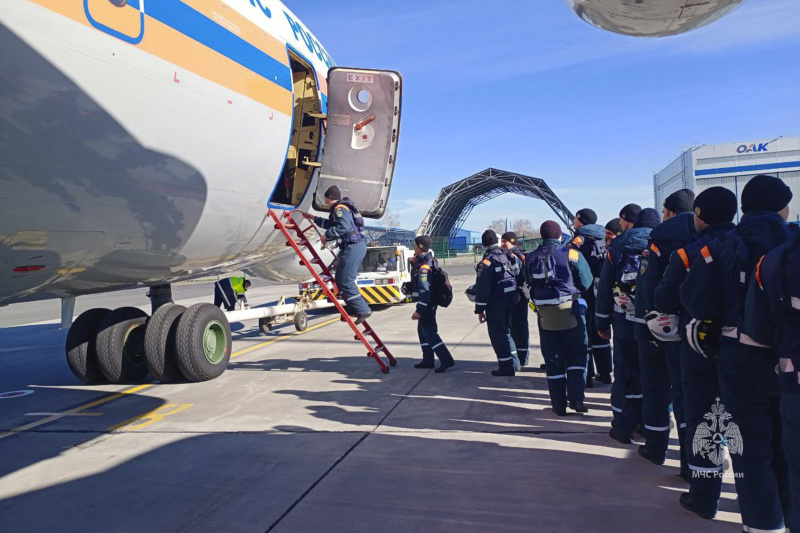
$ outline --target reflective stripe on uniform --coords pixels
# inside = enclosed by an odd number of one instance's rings
[[[489,304],[481,302],[480,302],[476,302],[476,305],[481,306],[485,306]]]
[[[642,399],[643,397],[642,393],[637,395],[625,395],[625,398],[630,399]]]
[[[513,360],[513,357],[510,357],[506,358],[498,359],[499,362],[509,361]]]
[[[596,345],[592,345],[592,348],[595,349],[610,348],[611,346],[609,342],[608,344]]]
[[[686,249],[681,248],[677,250],[677,255],[679,256],[683,263],[687,271],[690,269],[690,262],[687,254],[685,250]]]
[[[418,305],[427,306],[428,306],[428,304],[424,302],[417,302]]]
[[[623,412],[622,409],[619,408],[614,406],[615,405],[611,405],[612,412],[613,411],[618,413],[622,413]]]
[[[504,289],[504,293],[512,292],[517,290],[517,288],[515,287],[507,287]]]
[[[429,346],[429,343],[420,343],[420,346]]]
[[[582,367],[576,366],[574,367],[569,367],[566,369],[567,371],[576,370],[585,371],[586,369],[586,367]]]
[[[685,423],[681,423],[679,426],[680,429],[685,429],[687,428],[687,424]]]
[[[565,374],[561,374],[563,375],[547,376],[548,381],[549,380],[562,379],[566,379],[567,375]]]
[[[698,467],[693,465],[689,462],[688,466],[690,470],[698,472],[710,473],[719,472],[723,472],[723,466],[709,468],[703,467]]]
[[[800,310],[800,298],[796,297],[791,297],[791,305],[793,309]]]
[[[600,318],[607,319],[611,316],[599,313],[597,313],[596,311],[595,316]]]
[[[670,430],[670,426],[662,427],[658,427],[650,426],[646,424],[644,424],[644,428],[651,431],[657,431],[661,432]]]
[[[708,246],[704,246],[701,250],[701,254],[707,264],[709,264],[713,262],[713,258],[709,249]]]
[[[744,533],[786,533],[787,530],[784,528],[770,530],[764,529],[754,528],[744,525],[742,525]]]
[[[445,343],[441,342],[437,344],[432,347],[432,350],[434,350],[439,347],[443,345]]]

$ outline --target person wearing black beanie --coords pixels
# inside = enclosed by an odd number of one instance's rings
[[[328,188],[324,194],[324,198],[331,200],[338,201],[342,199],[341,190],[335,185]]]
[[[528,365],[530,340],[528,315],[529,311],[529,299],[522,289],[526,281],[525,272],[525,253],[517,245],[517,237],[515,233],[508,231],[501,236],[500,245],[516,262],[519,273],[517,277],[518,295],[518,301],[513,304],[511,316],[511,335],[516,348],[519,365],[516,370]]]
[[[481,241],[483,246],[487,248],[498,243],[498,238],[496,233],[493,230],[489,229],[482,234]]]
[[[573,223],[573,228],[578,229],[582,226],[596,224],[598,219],[597,215],[593,209],[585,208],[578,211],[575,216]]]
[[[636,220],[636,218],[642,209],[639,205],[631,203],[622,208],[619,215],[619,221],[623,232],[633,228]]]
[[[510,231],[508,231],[501,236],[501,241],[506,241],[512,245],[516,245],[516,241],[517,237],[515,233]]]
[[[644,208],[637,214],[633,228],[656,228],[661,222],[660,215],[654,208]]]
[[[681,303],[680,290],[691,266],[703,261],[701,250],[710,242],[734,229],[733,220],[737,211],[737,201],[734,192],[722,187],[711,187],[698,194],[694,202],[694,225],[697,231],[697,240],[672,253],[667,267],[654,295],[655,311],[667,317],[679,316],[679,331],[685,331],[692,318]],[[682,404],[684,430],[680,436],[687,462],[686,468],[693,471],[710,471],[718,467],[709,457],[690,453],[697,429],[703,422],[709,408],[720,396],[716,360],[700,357],[691,347],[689,340],[680,341],[678,362],[670,360],[673,411]],[[705,518],[712,518],[716,512],[721,492],[722,480],[716,477],[694,476],[685,471],[682,475],[689,481],[690,491],[680,496],[680,502],[683,507]]]
[[[668,220],[681,213],[691,212],[693,208],[693,202],[695,198],[694,192],[688,189],[682,189],[669,195],[664,202],[662,212],[664,221]]]
[[[757,175],[747,183],[742,191],[742,210],[745,214],[758,211],[779,213],[786,209],[794,196],[791,190],[780,178],[766,175]],[[788,210],[784,219],[788,219]]]
[[[426,369],[435,368],[435,355],[441,363],[434,373],[442,373],[455,364],[451,353],[439,335],[436,315],[438,307],[432,290],[433,276],[438,275],[438,263],[430,251],[432,239],[427,235],[420,235],[415,238],[414,257],[411,262],[411,288],[412,298],[416,298],[416,308],[411,318],[417,322],[417,330],[422,352],[422,361],[415,364],[415,368]]]
[[[615,218],[608,222],[605,226],[605,235],[606,245],[610,246],[612,240],[622,233],[623,231],[619,218]]]
[[[687,328],[688,338],[694,339],[699,351],[711,356],[709,360],[718,361],[719,398],[724,398],[724,411],[732,414],[739,431],[727,434],[728,448],[737,477],[736,484],[743,529],[747,531],[781,531],[785,528],[784,503],[782,496],[790,490],[791,484],[786,475],[786,458],[780,437],[781,401],[779,388],[785,376],[776,374],[775,367],[779,360],[774,348],[775,337],[762,338],[745,323],[746,296],[760,275],[757,268],[761,258],[790,239],[795,233],[786,221],[792,196],[791,190],[779,178],[758,174],[745,185],[741,197],[743,214],[736,228],[707,243],[700,251],[700,258],[694,261],[680,289],[681,302],[693,320]],[[700,501],[681,499],[682,506],[699,514]],[[715,502],[704,509],[712,516],[716,509]],[[714,335],[701,335],[705,327],[710,327]],[[747,453],[747,449],[759,451],[755,454]]]
[[[555,239],[561,241],[563,234],[560,226],[556,221],[548,220],[543,223],[540,227],[540,234],[542,239],[546,240],[551,239]]]

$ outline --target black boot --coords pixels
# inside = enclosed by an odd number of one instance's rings
[[[413,368],[422,369],[430,369],[435,367],[433,366],[435,366],[433,362],[429,362],[424,361],[417,363],[416,363]]]
[[[694,513],[701,518],[711,520],[716,516],[716,512],[711,513],[703,511],[697,508],[691,501],[690,494],[688,493],[682,493],[679,499],[680,505],[685,509],[689,511]]]
[[[446,362],[440,362],[440,364],[438,368],[433,372],[437,373],[442,373],[446,372],[447,369],[452,367],[455,365],[455,361],[451,359],[452,360],[450,360]]]
[[[588,409],[584,404],[583,402],[570,402],[569,405],[570,409],[571,409],[579,413],[588,413]]]
[[[372,315],[372,311],[368,311],[368,312],[361,314],[358,315],[356,320],[355,321],[355,325],[359,325],[365,321]]]
[[[642,457],[646,459],[656,465],[660,466],[664,464],[665,458],[664,459],[656,457],[649,452],[648,451],[645,445],[640,445],[638,449],[638,454]]]
[[[626,444],[627,445],[632,444],[631,437],[623,433],[615,428],[611,428],[609,432],[609,436],[616,441],[622,444]]]
[[[512,367],[511,369],[507,370],[498,369],[491,372],[492,377],[493,376],[515,376],[515,372]]]
[[[612,379],[610,374],[598,374],[594,377],[597,381],[602,383],[608,385],[612,383]]]
[[[559,408],[553,407],[552,410],[556,415],[561,416],[566,416],[567,414],[566,408]]]

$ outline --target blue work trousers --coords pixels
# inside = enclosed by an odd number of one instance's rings
[[[586,326],[589,346],[589,356],[588,371],[589,375],[593,377],[595,372],[599,375],[612,375],[612,353],[610,340],[604,339],[598,335],[595,323],[595,301],[586,299],[589,306],[586,317]]]
[[[697,353],[685,341],[681,343],[681,385],[683,397],[683,409],[686,428],[684,439],[684,446],[687,451],[688,468],[690,472],[690,501],[697,509],[714,515],[718,508],[723,478],[723,468],[721,462],[706,453],[694,453],[694,439],[699,426],[707,427],[709,421],[706,417],[720,396],[717,363],[716,359],[708,359]]]
[[[783,425],[783,445],[788,466],[789,481],[791,496],[790,515],[787,519],[787,524],[793,531],[800,527],[800,393],[794,392],[783,392],[781,400],[781,410]]]
[[[641,381],[639,368],[638,347],[635,340],[627,335],[623,336],[617,335],[616,328],[613,347],[614,365],[614,380],[611,392],[611,405],[614,417],[612,425],[616,430],[628,436],[632,434],[634,428],[642,422],[642,404]]]
[[[578,320],[578,325],[572,329],[557,331],[543,329],[540,321],[539,328],[541,351],[546,363],[547,383],[552,407],[556,409],[565,409],[568,401],[572,403],[584,401],[585,397],[586,373],[588,354],[587,340],[585,324],[581,316]]]
[[[789,513],[789,494],[787,466],[782,446],[780,411],[780,392],[776,368],[778,361],[774,351],[767,349],[750,347],[735,341],[723,340],[718,361],[719,381],[722,401],[731,418],[725,422],[726,428],[735,423],[740,431],[743,447],[741,453],[735,453],[730,441],[736,435],[729,429],[723,432],[727,438],[736,476],[735,480],[743,526],[750,530],[781,531],[784,526],[784,518]]]
[[[511,320],[513,304],[511,299],[503,297],[498,297],[493,295],[488,304],[485,312],[489,337],[499,363],[499,369],[502,371],[510,371],[515,370],[515,359],[517,356],[516,348],[511,333]]]
[[[529,346],[530,342],[529,335],[529,324],[528,320],[529,302],[526,298],[520,296],[520,301],[513,305],[511,321],[511,333],[516,349],[520,366],[526,366],[529,361]]]
[[[438,333],[438,325],[436,319],[437,306],[434,306],[419,317],[417,329],[423,356],[423,363],[430,364],[434,364],[434,354],[438,357],[441,363],[448,363],[453,361],[452,355]]]
[[[364,299],[360,294],[359,290],[356,284],[356,279],[367,250],[366,242],[362,240],[358,243],[348,244],[339,250],[338,257],[338,266],[335,273],[335,282],[346,305],[356,315],[363,315],[370,311],[369,307]]]
[[[670,426],[670,385],[665,344],[654,341],[638,341],[638,349],[641,380],[643,425],[645,430],[646,450],[650,456],[663,462],[665,460],[669,442]]]
[[[681,379],[681,360],[682,342],[678,341],[665,343],[670,386],[670,397],[672,405],[672,411],[675,417],[679,442],[680,464],[681,472],[687,472],[688,467],[687,458],[687,449],[685,445],[686,426]]]

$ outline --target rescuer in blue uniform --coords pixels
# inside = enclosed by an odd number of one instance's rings
[[[614,417],[609,436],[622,444],[630,444],[632,431],[642,421],[641,406],[641,388],[637,347],[634,328],[635,319],[633,311],[631,287],[634,289],[642,252],[646,249],[652,227],[657,225],[658,213],[652,209],[643,210],[634,203],[624,207],[620,214],[620,224],[623,232],[611,242],[599,281],[595,314],[598,333],[603,339],[610,339],[613,326],[614,348],[614,379],[611,392],[611,405]]]
[[[335,241],[339,247],[338,258],[338,266],[335,273],[335,282],[349,311],[357,317],[355,324],[359,324],[372,315],[369,307],[360,293],[356,283],[358,271],[366,254],[366,240],[363,234],[363,219],[352,201],[348,198],[343,199],[338,186],[331,186],[325,193],[326,204],[331,208],[328,219],[314,216],[310,214],[304,214],[305,218],[313,220],[316,225],[326,230],[322,238],[323,245],[330,241]]]
[[[680,495],[681,505],[704,518],[711,519],[717,512],[722,483],[722,466],[714,463],[708,455],[692,453],[694,439],[698,426],[702,425],[710,408],[720,395],[718,381],[716,359],[703,357],[692,349],[685,334],[685,330],[691,318],[682,305],[680,299],[680,289],[691,266],[701,259],[700,250],[717,237],[734,229],[733,220],[737,211],[737,200],[734,193],[724,187],[712,187],[699,194],[693,203],[695,228],[698,232],[697,240],[672,254],[669,264],[660,283],[655,292],[655,310],[665,316],[678,316],[678,331],[681,337],[680,372],[680,382],[671,379],[672,392],[682,396],[685,429],[683,440],[688,462],[690,491]],[[674,320],[667,323],[674,325]]]
[[[765,256],[757,268],[755,283],[751,283],[745,307],[745,331],[759,343],[771,345],[776,353],[780,373],[778,377],[781,393],[782,440],[788,466],[789,484],[791,497],[790,512],[786,517],[787,527],[794,531],[800,527],[800,233],[796,232],[794,237]]]
[[[417,329],[423,358],[420,363],[414,364],[415,368],[434,369],[434,354],[439,358],[440,364],[434,373],[442,373],[455,364],[452,355],[438,333],[438,327],[436,319],[437,308],[431,288],[431,277],[433,269],[438,268],[438,262],[430,252],[431,238],[426,235],[416,236],[414,243],[415,258],[412,263],[411,282],[412,294],[417,294],[416,309],[411,318],[418,321]]]
[[[686,333],[699,344],[718,340],[718,366],[722,405],[711,408],[711,415],[721,421],[717,432],[725,437],[737,476],[735,480],[742,520],[746,531],[783,531],[785,514],[789,507],[788,482],[784,456],[781,446],[779,412],[780,394],[774,351],[755,340],[742,330],[747,290],[759,258],[789,239],[790,230],[786,222],[792,191],[778,178],[759,174],[748,182],[742,192],[742,210],[744,214],[734,231],[720,236],[701,249],[702,259],[693,264],[681,289],[682,303],[691,316],[699,322],[691,323]],[[705,336],[696,333],[706,329]]]
[[[491,371],[493,376],[515,376],[514,360],[517,356],[515,344],[511,336],[511,317],[513,306],[518,300],[517,275],[517,264],[514,258],[498,245],[498,238],[494,231],[488,230],[482,234],[482,244],[487,248],[485,256],[477,266],[477,274],[475,304],[475,311],[481,323],[487,322],[489,336],[499,364],[499,369]]]
[[[512,307],[511,326],[511,334],[515,344],[520,367],[527,366],[529,359],[529,324],[528,320],[529,298],[521,291],[525,284],[525,254],[517,245],[517,235],[513,232],[506,232],[501,237],[501,247],[512,255],[517,262],[519,273],[517,280],[518,293],[519,301]],[[520,369],[515,366],[515,371]]]
[[[560,416],[566,416],[567,401],[570,408],[580,413],[589,412],[584,403],[588,352],[586,326],[584,318],[587,308],[586,301],[580,298],[582,292],[592,289],[593,279],[590,267],[579,251],[561,243],[562,232],[559,224],[553,221],[545,221],[539,230],[544,241],[538,249],[527,256],[528,277],[531,288],[531,295],[536,307],[540,337],[541,351],[546,363],[547,382],[553,412]]]
[[[623,230],[620,224],[620,218],[615,218],[608,222],[605,226],[605,238],[607,249],[610,245],[612,240],[621,234]]]
[[[592,388],[594,378],[605,384],[611,384],[612,358],[610,340],[601,338],[598,334],[595,324],[595,310],[596,298],[595,293],[607,252],[605,229],[597,223],[597,215],[593,210],[586,208],[578,211],[573,221],[575,236],[570,242],[570,247],[579,251],[589,265],[593,278],[592,286],[582,292],[582,297],[587,303],[588,309],[585,318],[589,344],[589,354],[586,383],[586,388]]]
[[[680,438],[684,433],[683,409],[679,395],[671,396],[671,382],[675,382],[679,391],[680,371],[680,341],[676,317],[670,335],[663,335],[663,321],[668,318],[655,314],[654,293],[662,278],[672,254],[675,250],[696,240],[693,209],[694,193],[686,188],[670,194],[666,199],[662,211],[665,220],[651,232],[649,245],[644,254],[636,287],[636,336],[638,345],[643,397],[642,410],[646,444],[638,448],[639,455],[657,465],[662,465],[666,459],[670,430],[670,406],[672,402]],[[684,449],[681,443],[681,472],[688,477]],[[659,337],[654,336],[649,327],[654,328]]]

